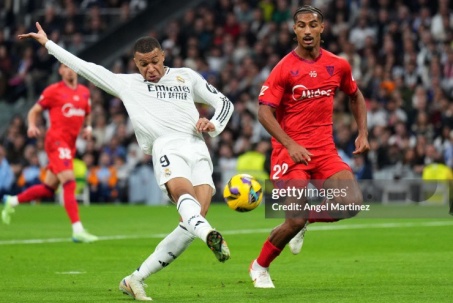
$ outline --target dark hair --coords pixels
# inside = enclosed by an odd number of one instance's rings
[[[152,51],[157,48],[157,49],[162,50],[161,46],[157,39],[150,37],[146,36],[148,37],[143,37],[138,39],[135,43],[134,48],[134,53],[137,52],[144,53],[148,53]]]
[[[293,19],[295,23],[297,19],[297,15],[300,13],[307,13],[305,12],[313,13],[318,15],[318,20],[319,18],[322,23],[324,17],[322,13],[318,8],[309,5],[305,5],[297,9],[293,16]]]

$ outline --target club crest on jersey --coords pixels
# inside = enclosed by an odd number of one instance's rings
[[[164,171],[165,178],[166,177],[170,177],[171,173],[171,170],[168,168],[167,167]]]
[[[177,76],[176,78],[178,82],[180,82],[185,83],[185,81],[181,76]]]
[[[326,66],[326,69],[330,76],[332,76],[334,72],[334,66]]]

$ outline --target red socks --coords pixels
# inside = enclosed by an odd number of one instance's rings
[[[64,206],[69,218],[70,218],[71,223],[74,223],[80,221],[79,216],[78,209],[78,205],[76,200],[75,195],[76,184],[74,180],[71,180],[63,184],[63,192]]]
[[[269,267],[270,263],[280,254],[282,250],[273,245],[269,240],[270,239],[267,239],[263,246],[259,256],[258,255],[257,262],[258,264],[263,267]]]
[[[20,203],[24,203],[29,202],[34,200],[38,200],[44,198],[50,198],[54,195],[55,189],[54,189],[47,185],[43,184],[38,184],[40,185],[35,185],[27,189],[18,195],[17,196],[18,202]]]

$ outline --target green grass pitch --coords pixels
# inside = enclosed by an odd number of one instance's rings
[[[208,215],[211,224],[224,234],[232,253],[232,258],[224,264],[218,262],[202,241],[196,240],[188,250],[172,264],[157,274],[147,279],[147,292],[155,302],[226,302],[396,302],[453,302],[453,217],[447,215],[445,208],[412,206],[393,209],[398,213],[404,213],[406,217],[368,218],[366,213],[356,218],[332,224],[314,224],[309,226],[301,255],[293,256],[286,248],[270,268],[276,289],[255,289],[247,274],[250,261],[256,257],[271,228],[281,223],[282,219],[264,219],[264,206],[250,213],[235,213],[222,204],[214,204]],[[118,292],[119,281],[134,270],[153,250],[162,237],[176,227],[178,216],[174,206],[155,207],[137,206],[94,205],[80,208],[84,225],[91,232],[101,237],[101,241],[91,244],[75,244],[70,241],[70,227],[63,208],[58,205],[29,205],[18,207],[10,226],[0,225],[0,302],[133,302],[131,298]]]

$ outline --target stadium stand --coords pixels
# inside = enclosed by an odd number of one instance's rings
[[[117,73],[134,71],[130,46],[137,37],[145,34],[154,36],[160,40],[166,51],[166,61],[169,66],[188,66],[194,68],[234,102],[236,110],[226,131],[218,138],[206,138],[216,166],[215,180],[220,193],[225,179],[220,168],[233,166],[239,157],[261,141],[269,141],[269,136],[256,119],[258,94],[262,83],[278,60],[293,48],[292,14],[299,5],[312,4],[321,8],[325,13],[324,47],[349,61],[353,69],[353,74],[367,100],[371,150],[365,158],[354,160],[352,154],[356,128],[347,104],[347,97],[340,93],[336,95],[334,106],[334,138],[341,156],[350,164],[358,176],[366,171],[366,178],[385,179],[421,179],[423,169],[434,161],[445,163],[449,170],[453,168],[453,19],[452,1],[333,1],[251,0],[185,1],[191,3],[182,5],[177,1],[135,1],[116,0],[42,1],[4,1],[5,9],[1,9],[0,40],[0,124],[0,142],[6,149],[6,158],[17,178],[28,164],[23,153],[26,145],[37,145],[36,152],[40,152],[38,140],[27,140],[24,124],[13,117],[16,112],[22,119],[45,85],[56,79],[56,61],[34,43],[17,41],[16,34],[33,29],[32,21],[40,20],[52,39],[85,59],[108,66]],[[127,152],[123,171],[126,176],[133,174],[142,163],[143,155],[139,152],[126,111],[120,102],[91,85],[95,142],[87,143],[79,142],[79,156],[82,160],[88,154],[93,155],[94,165],[98,165],[99,155],[111,144],[112,134],[121,133],[118,144]],[[434,159],[428,154],[433,147],[441,157]],[[128,202],[128,194],[118,196],[116,202]],[[210,115],[205,108],[199,107],[202,114]]]

